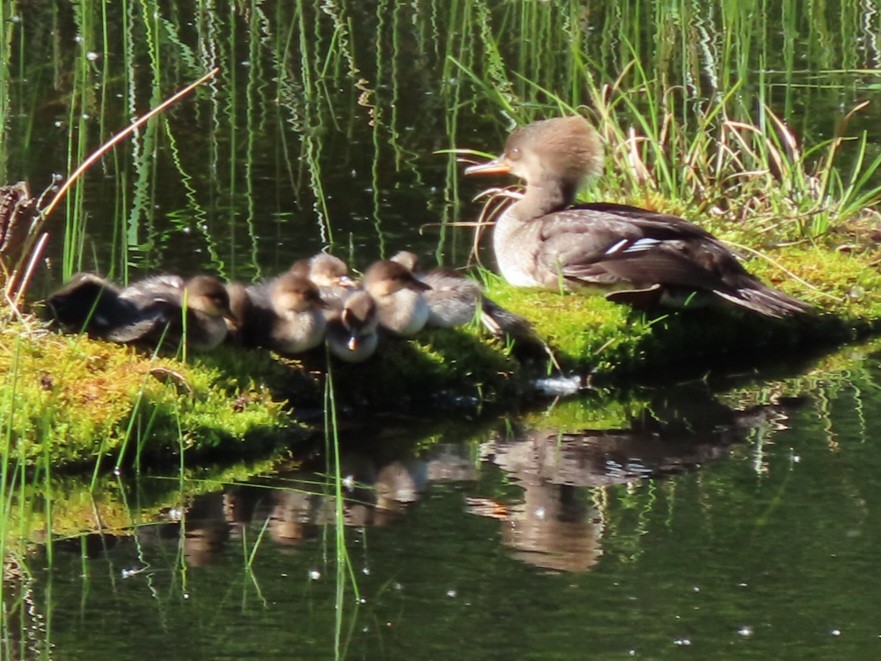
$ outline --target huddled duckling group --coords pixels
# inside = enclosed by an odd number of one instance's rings
[[[366,270],[360,284],[351,279],[344,261],[325,252],[297,262],[286,272],[258,284],[225,283],[205,274],[187,280],[171,275],[152,276],[122,289],[94,274],[78,274],[46,301],[53,318],[66,327],[117,343],[176,347],[184,338],[189,349],[209,352],[226,340],[241,346],[266,348],[288,357],[306,353],[326,342],[330,354],[343,362],[358,363],[368,360],[380,345],[380,333],[410,338],[426,327],[455,328],[479,316],[494,333],[532,339],[530,324],[487,299],[478,284],[453,271],[416,274],[417,260],[413,253],[401,252],[392,260],[377,261]]]
[[[332,356],[347,362],[364,362],[378,349],[380,332],[409,338],[426,326],[452,328],[478,318],[493,332],[543,346],[527,321],[486,299],[479,285],[450,270],[419,271],[415,255],[403,252],[369,267],[358,287],[349,277],[345,262],[326,253],[296,262],[288,272],[257,285],[225,284],[210,276],[200,275],[185,281],[176,276],[155,276],[121,289],[94,275],[80,274],[47,301],[58,322],[115,342],[155,344],[182,340],[196,350],[212,350],[229,336],[240,345],[264,347],[288,356],[307,352],[326,342]],[[680,218],[630,206],[607,203],[575,204],[575,195],[584,180],[601,172],[604,148],[595,129],[583,117],[564,117],[535,122],[511,132],[503,153],[492,161],[467,168],[465,174],[512,174],[525,182],[525,192],[498,217],[493,233],[493,249],[500,274],[513,286],[602,291],[610,301],[646,308],[658,306],[689,307],[723,303],[767,317],[783,318],[812,312],[809,305],[767,285],[746,271],[733,252],[708,232]]]

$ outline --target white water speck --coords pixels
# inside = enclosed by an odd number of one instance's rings
[[[693,592],[698,593],[700,592],[700,587],[696,586],[693,587]]]
[[[833,628],[829,630],[830,635],[834,636],[835,637],[841,636],[842,633],[840,629],[834,628]]]
[[[532,383],[535,389],[544,394],[557,396],[573,394],[579,391],[582,386],[582,379],[578,376],[565,376],[560,375],[556,376],[537,379]]]
[[[321,572],[317,570],[314,569],[309,571],[309,578],[314,581],[319,580],[321,577]]]
[[[749,637],[753,635],[753,628],[750,626],[743,626],[738,629],[737,633],[741,636],[745,637]]]
[[[451,589],[446,592],[446,596],[449,598],[456,598],[457,596],[457,592],[455,589]]]
[[[691,643],[690,639],[686,638],[676,638],[678,639],[674,640],[674,644],[678,646],[689,646],[692,644]]]
[[[362,573],[365,575],[370,575],[370,570],[368,567],[364,567],[363,569],[362,567]]]
[[[90,51],[86,53],[86,59],[89,61],[93,62],[99,59],[99,54],[93,51]]]

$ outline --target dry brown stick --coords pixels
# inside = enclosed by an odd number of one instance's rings
[[[47,219],[81,176],[86,171],[108,151],[154,117],[175,103],[212,78],[219,72],[219,68],[215,68],[196,81],[167,99],[144,115],[140,117],[126,128],[113,136],[81,163],[59,189],[51,201],[39,214],[33,225],[23,248],[22,254],[13,270],[6,287],[7,297],[16,290],[18,275],[34,245],[36,239],[40,234]],[[26,282],[23,280],[13,300],[17,303],[26,287]]]

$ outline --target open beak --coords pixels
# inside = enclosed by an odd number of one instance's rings
[[[510,174],[511,168],[504,154],[486,163],[469,166],[464,171],[465,175],[502,174]]]

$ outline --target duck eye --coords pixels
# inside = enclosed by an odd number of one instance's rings
[[[508,150],[507,155],[508,159],[513,160],[518,160],[522,155],[520,148],[515,147]]]

